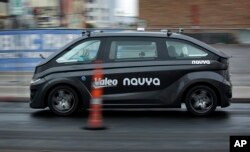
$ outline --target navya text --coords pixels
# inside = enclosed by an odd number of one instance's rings
[[[210,64],[210,60],[192,60],[192,64]]]

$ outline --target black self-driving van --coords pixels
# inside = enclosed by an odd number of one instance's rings
[[[91,97],[91,88],[93,83],[100,86],[104,89],[103,100],[103,107],[143,107],[148,108],[152,107],[156,108],[171,107],[176,108],[181,107],[181,103],[185,103],[188,111],[195,115],[202,116],[210,114],[215,110],[217,106],[226,107],[230,105],[232,94],[232,88],[229,75],[229,70],[228,56],[212,47],[204,43],[183,34],[167,32],[135,32],[88,32],[82,37],[67,45],[63,48],[46,59],[36,67],[30,87],[30,106],[33,108],[42,108],[49,107],[56,115],[66,116],[71,114],[80,108],[88,108]],[[101,67],[104,75],[103,78],[92,80],[93,70],[97,65]]]

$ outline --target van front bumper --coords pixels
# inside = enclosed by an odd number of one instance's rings
[[[32,83],[30,85],[30,102],[29,104],[31,108],[42,109],[40,108],[45,108],[48,106],[44,103],[46,102],[44,97],[43,94],[44,92],[43,87],[45,83],[45,80],[43,79],[38,82],[34,83]]]

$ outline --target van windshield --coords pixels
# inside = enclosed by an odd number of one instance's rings
[[[91,61],[96,59],[97,53],[99,49],[100,44],[100,40],[89,40],[91,41],[86,41],[75,46],[68,51],[56,60],[59,63],[74,62],[78,62]]]

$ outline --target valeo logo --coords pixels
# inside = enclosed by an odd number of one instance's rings
[[[123,78],[122,82],[121,80],[121,85],[124,86],[160,86],[160,80],[159,78],[143,77],[141,78]],[[93,87],[116,87],[119,83],[120,82],[116,79],[111,79],[106,77],[106,78],[103,79],[99,78],[95,78],[93,83]]]

